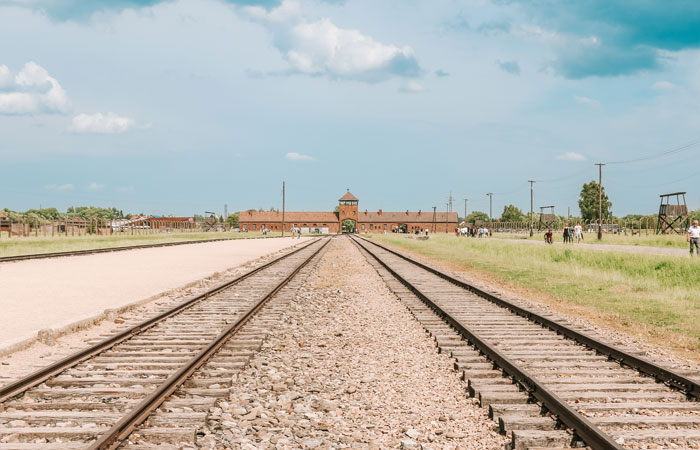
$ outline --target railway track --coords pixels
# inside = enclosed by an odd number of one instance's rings
[[[7,262],[13,262],[26,260],[56,258],[60,257],[75,256],[131,250],[164,247],[191,244],[205,243],[225,241],[237,239],[264,239],[257,237],[253,238],[232,238],[210,239],[163,243],[151,244],[147,244],[128,246],[112,247],[95,249],[45,253],[24,255],[20,255],[0,257],[0,263]]]
[[[489,415],[499,423],[500,432],[512,436],[512,449],[589,447],[594,450],[649,449],[700,449],[700,384],[695,380],[674,372],[585,334],[569,323],[555,320],[548,315],[503,300],[390,249],[365,239],[352,238],[395,293],[434,338],[440,350],[454,357],[456,367],[468,383],[469,394],[479,399],[481,405],[489,408]]]
[[[47,449],[72,449],[151,448],[164,444],[169,447],[192,447],[207,439],[206,423],[220,412],[215,403],[226,397],[234,375],[261,345],[270,328],[277,322],[310,267],[330,240],[316,239],[307,244],[204,293],[193,297],[141,323],[127,323],[121,331],[26,377],[0,388],[0,450]]]

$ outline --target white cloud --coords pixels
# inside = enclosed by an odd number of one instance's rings
[[[48,185],[44,187],[48,190],[63,191],[70,191],[74,190],[74,185],[72,184],[65,184],[59,185],[51,184],[53,185]]]
[[[402,85],[399,89],[399,92],[406,93],[417,93],[424,92],[425,88],[418,82],[414,80],[410,80]]]
[[[591,106],[599,106],[600,102],[598,100],[583,96],[579,96],[573,95],[573,99],[576,103],[583,104]]]
[[[293,71],[311,75],[324,75],[332,78],[358,80],[372,82],[380,81],[394,76],[403,77],[415,77],[423,73],[411,48],[380,43],[356,30],[340,28],[326,18],[313,22],[308,21],[303,17],[299,3],[295,0],[284,0],[280,6],[269,11],[262,7],[254,6],[243,8],[250,18],[264,25],[273,33],[275,45],[292,67]]]
[[[296,152],[290,152],[285,154],[285,159],[295,161],[310,161],[314,160],[314,158],[308,155],[301,154]]]
[[[79,114],[73,118],[71,130],[76,133],[88,133],[111,134],[117,134],[127,132],[134,124],[134,120],[129,118],[119,116],[110,112],[106,114],[98,113],[92,115],[84,114]]]
[[[60,85],[57,80],[50,76],[46,70],[31,60],[26,63],[20,71],[14,76],[6,65],[0,65],[0,114],[15,115],[24,115],[46,113],[66,113],[71,109],[71,104],[66,92]]]
[[[565,152],[567,153],[560,154],[556,156],[557,161],[558,160],[575,161],[583,161],[587,159],[584,155],[574,152]]]
[[[99,184],[95,182],[92,182],[88,187],[89,190],[99,190],[104,189],[105,186],[103,184]]]
[[[652,89],[657,90],[661,90],[666,91],[671,90],[675,88],[675,86],[673,83],[666,81],[658,81],[652,85]]]

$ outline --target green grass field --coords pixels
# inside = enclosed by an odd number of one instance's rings
[[[653,234],[645,235],[643,231],[641,236],[624,235],[616,234],[604,234],[602,240],[598,242],[596,233],[584,233],[584,238],[580,243],[587,244],[601,244],[622,245],[645,246],[668,248],[688,248],[685,235],[655,235]],[[492,237],[506,239],[524,239],[544,241],[544,233],[535,233],[533,237],[520,233],[494,233]],[[554,238],[555,242],[562,242],[562,233],[560,229],[554,232]]]
[[[527,297],[549,304],[556,310],[575,315],[582,315],[599,323],[637,335],[665,347],[671,346],[684,355],[700,361],[700,297],[697,292],[700,285],[700,260],[691,260],[683,258],[587,249],[583,246],[568,247],[558,246],[526,246],[504,240],[457,238],[451,235],[434,235],[427,241],[408,239],[405,235],[370,235],[374,239],[428,258],[456,270],[476,270],[479,274],[500,284],[525,293]]]
[[[137,235],[120,235],[102,236],[90,235],[86,236],[34,237],[33,236],[8,238],[5,232],[0,238],[0,257],[82,250],[164,243],[216,239],[229,239],[263,237],[261,233],[212,232],[208,233],[168,233]],[[267,237],[278,236],[282,233],[269,233]]]

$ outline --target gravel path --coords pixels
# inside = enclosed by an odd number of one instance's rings
[[[284,320],[245,370],[239,373],[229,400],[221,403],[222,413],[217,447],[252,449],[261,448],[358,448],[475,449],[492,450],[502,448],[508,439],[497,434],[495,424],[486,418],[486,412],[464,394],[466,386],[452,369],[452,361],[437,352],[435,344],[390,291],[356,248],[346,239],[336,239],[314,272],[300,290]]]
[[[261,256],[306,241],[304,240],[282,239],[236,240],[135,250],[111,253],[38,260],[32,260],[0,264],[0,348],[17,341],[30,338],[42,329],[62,327],[69,323],[100,314],[106,309],[116,308],[155,296],[165,291],[185,285],[247,262]]]
[[[689,257],[689,252],[687,249],[655,247],[649,246],[643,246],[611,244],[601,244],[584,243],[580,244],[567,244],[567,248],[574,248],[591,249],[601,251],[614,251],[632,253],[656,255],[684,257]],[[545,245],[545,241],[522,239],[503,239],[496,237],[491,238],[502,241],[513,242],[536,245]],[[559,246],[564,246],[563,242],[557,241],[556,239],[552,245]],[[596,239],[594,234],[591,234],[592,239]]]

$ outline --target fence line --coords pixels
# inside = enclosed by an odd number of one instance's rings
[[[4,218],[0,217],[0,240],[27,237],[57,237],[127,235],[133,236],[154,235],[165,233],[174,233],[228,232],[232,229],[231,224],[224,222],[217,222],[213,224],[207,224],[197,221],[170,221],[166,218],[146,219],[139,224],[133,223],[123,223],[101,218],[78,219],[42,220],[36,217]]]

